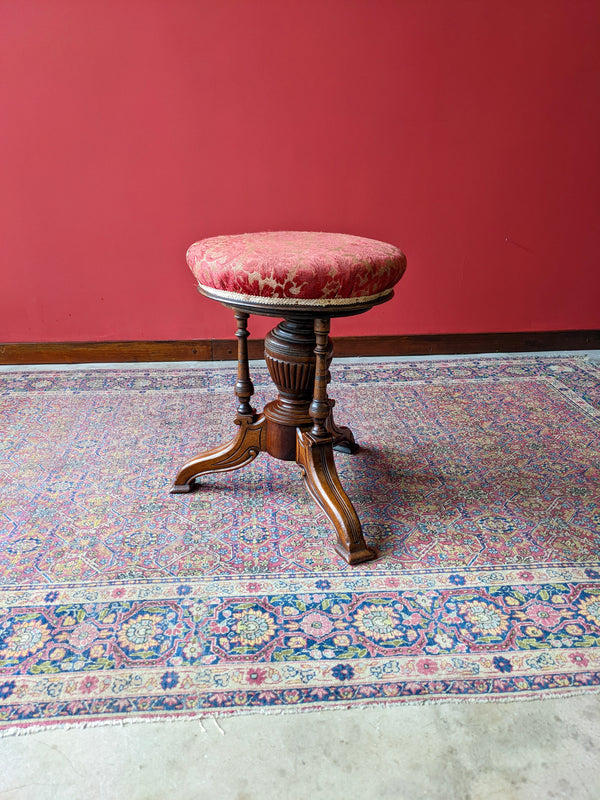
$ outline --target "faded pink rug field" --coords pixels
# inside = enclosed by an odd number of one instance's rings
[[[42,726],[286,709],[294,710],[416,700],[527,697],[599,690],[600,674],[600,372],[596,361],[566,356],[337,365],[331,386],[339,423],[351,425],[362,450],[354,456],[335,454],[340,476],[361,518],[367,540],[382,554],[377,561],[351,568],[334,554],[330,524],[305,493],[298,467],[262,456],[242,471],[210,477],[194,495],[167,494],[177,468],[195,451],[220,442],[232,433],[234,369],[143,369],[0,373],[0,728],[5,733]],[[265,368],[253,372],[259,394],[273,394]],[[393,431],[383,442],[377,434],[382,428]]]

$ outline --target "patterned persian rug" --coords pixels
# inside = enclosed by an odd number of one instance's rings
[[[335,455],[340,476],[359,513],[368,542],[381,552],[378,561],[350,568],[333,553],[333,528],[305,492],[298,467],[262,455],[242,471],[206,478],[204,487],[193,495],[168,495],[171,480],[184,460],[232,435],[234,368],[0,372],[0,727],[5,733],[45,726],[211,715],[240,711],[320,708],[418,700],[527,697],[597,691],[600,678],[600,367],[581,356],[343,364],[334,366],[332,388],[339,424],[350,424],[362,448],[355,456]],[[258,405],[274,394],[264,367],[254,371]]]

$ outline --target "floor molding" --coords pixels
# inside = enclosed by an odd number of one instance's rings
[[[593,349],[600,349],[600,330],[570,330],[562,331],[440,334],[424,335],[334,337],[335,355],[339,357],[364,356],[397,356],[470,354],[494,352],[524,352]],[[233,338],[207,340],[88,342],[0,343],[0,364],[62,364],[85,363],[236,360],[237,342]],[[263,339],[248,339],[249,358],[263,358]]]

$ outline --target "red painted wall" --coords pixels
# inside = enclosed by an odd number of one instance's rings
[[[183,259],[187,244],[206,235],[268,229],[314,229],[342,231],[389,240],[405,250],[410,266],[393,302],[363,316],[334,322],[337,335],[600,328],[600,4],[595,0],[319,0],[0,0],[0,341],[163,339],[224,337],[232,335],[231,313],[197,294]],[[254,334],[264,333],[272,323],[261,318],[250,325]]]

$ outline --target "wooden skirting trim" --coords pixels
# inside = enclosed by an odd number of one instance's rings
[[[335,355],[343,357],[354,356],[391,356],[469,354],[492,352],[514,352],[595,349],[600,349],[600,330],[571,330],[563,331],[482,333],[387,336],[334,337]],[[55,364],[86,363],[235,360],[237,351],[237,341],[226,339],[208,340],[89,342],[0,343],[0,364]],[[263,341],[250,338],[248,342],[249,358],[263,358]]]
[[[418,335],[408,336],[375,336],[334,338],[336,356],[386,356],[439,355],[514,352],[523,352],[596,349],[600,349],[600,330],[571,330],[563,331],[480,333]]]

